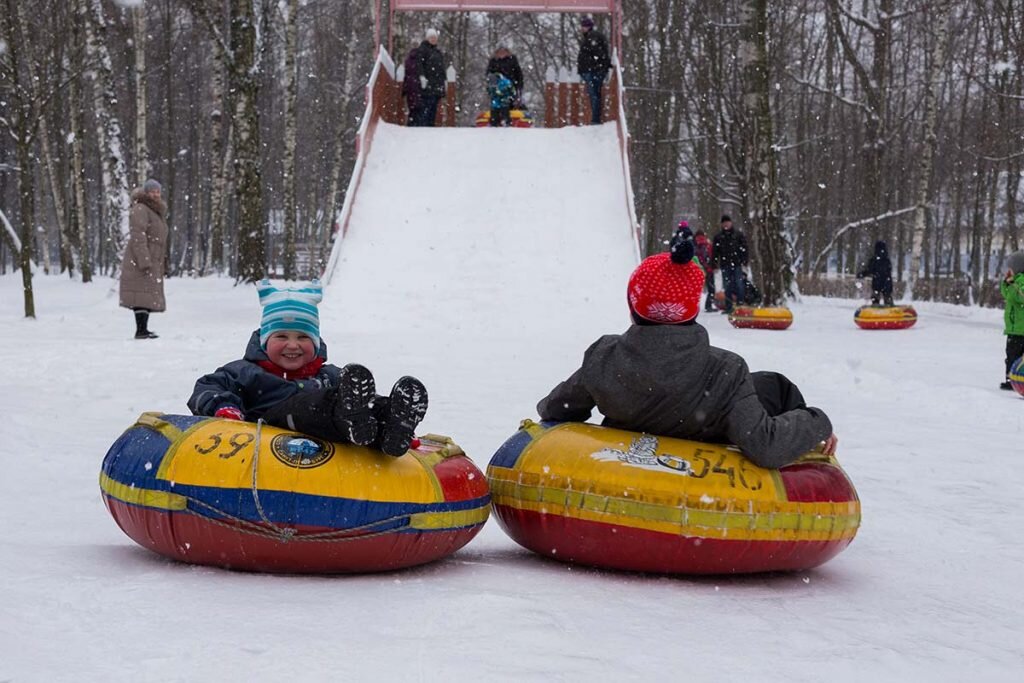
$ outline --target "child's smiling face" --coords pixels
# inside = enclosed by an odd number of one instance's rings
[[[313,360],[316,355],[316,351],[313,340],[304,333],[296,331],[279,331],[274,333],[267,339],[266,350],[267,355],[272,362],[285,370],[292,371],[299,370]]]

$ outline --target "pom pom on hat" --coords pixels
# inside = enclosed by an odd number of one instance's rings
[[[317,305],[322,299],[322,287],[318,280],[314,280],[308,284],[295,287],[277,287],[271,284],[269,280],[264,280],[256,285],[263,310],[260,327],[260,343],[265,349],[267,341],[272,334],[279,331],[297,331],[306,334],[313,340],[315,348],[319,351],[320,345],[319,320]]]
[[[693,233],[687,225],[681,225],[670,242],[669,251],[671,261],[676,264],[684,264],[691,261],[695,254],[695,246]]]
[[[627,297],[630,308],[639,317],[655,323],[674,324],[693,320],[698,315],[705,277],[702,269],[690,260],[680,263],[674,261],[670,253],[666,252],[648,257],[635,269],[628,282]],[[689,242],[692,257],[692,238]]]

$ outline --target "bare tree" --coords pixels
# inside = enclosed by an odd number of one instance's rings
[[[40,117],[41,103],[37,89],[38,83],[30,75],[29,65],[33,57],[29,52],[28,33],[26,26],[24,5],[16,0],[5,0],[5,11],[0,14],[0,36],[6,47],[2,55],[3,78],[10,83],[9,95],[12,100],[10,108],[11,121],[4,121],[15,142],[16,153],[20,220],[21,226],[19,264],[22,273],[24,312],[26,318],[35,318],[35,307],[32,274],[33,235],[35,211],[34,160],[31,152]]]
[[[744,90],[739,126],[743,141],[746,161],[744,181],[741,189],[752,235],[752,265],[761,283],[765,305],[781,305],[787,293],[792,276],[788,249],[783,234],[783,223],[779,200],[778,178],[770,101],[770,81],[767,39],[769,29],[767,0],[745,0],[740,7],[740,40],[738,57]]]
[[[948,0],[941,0],[930,9],[931,19],[929,24],[935,28],[925,83],[924,104],[924,115],[921,150],[919,156],[919,171],[912,238],[910,267],[907,273],[907,297],[913,292],[914,285],[919,275],[922,257],[926,224],[926,214],[930,198],[933,162],[937,144],[936,128],[937,114],[938,81],[943,75],[948,41],[949,15],[951,4]]]
[[[135,102],[135,122],[134,155],[136,184],[141,186],[150,175],[150,166],[147,142],[147,123],[148,117],[146,63],[146,47],[148,43],[146,9],[144,4],[140,4],[131,10],[133,35]]]
[[[96,132],[102,159],[102,180],[104,189],[106,238],[110,241],[115,257],[115,262],[119,264],[127,241],[129,229],[128,223],[129,199],[128,180],[122,142],[122,128],[117,108],[119,98],[114,83],[113,64],[107,43],[107,25],[101,0],[84,0],[79,8],[86,13],[86,43],[90,66],[89,75],[93,83],[93,104],[97,123]]]
[[[190,9],[206,26],[228,73],[228,88],[233,97],[231,149],[233,161],[235,196],[237,206],[239,251],[238,277],[246,281],[254,281],[263,277],[266,271],[266,241],[263,214],[263,198],[260,133],[260,112],[258,107],[259,77],[265,30],[264,22],[267,12],[266,0],[230,0],[227,10],[230,32],[227,38],[214,17],[220,14],[204,0],[187,0]]]
[[[297,214],[295,166],[297,80],[296,61],[298,13],[299,5],[298,0],[289,0],[282,7],[286,13],[284,18],[285,30],[285,57],[284,61],[285,89],[285,99],[284,178],[284,277],[290,280],[296,278],[296,224]]]

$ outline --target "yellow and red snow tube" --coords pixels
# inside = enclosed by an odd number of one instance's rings
[[[842,551],[855,538],[860,522],[860,504],[855,489],[834,457],[813,453],[777,471],[757,467],[732,447],[655,436],[578,423],[534,423],[529,420],[494,454],[487,471],[494,511],[501,526],[519,544],[539,554],[558,560],[614,569],[683,574],[715,574],[807,569],[820,565]]]
[[[855,324],[862,329],[906,329],[914,325],[917,321],[917,312],[912,306],[881,306],[868,305],[857,308],[854,317]]]
[[[516,109],[510,110],[510,126],[517,128],[529,128],[533,127],[533,118],[528,110]],[[475,127],[486,127],[490,125],[491,115],[490,110],[486,110],[477,115],[475,122]]]
[[[448,437],[424,436],[419,446],[397,459],[367,448],[333,443],[264,425],[212,418],[146,413],[111,446],[102,465],[100,485],[105,503],[120,528],[137,543],[173,560],[245,570],[312,573],[367,572],[393,569],[431,562],[454,552],[474,538],[489,516],[490,500],[485,477]]]
[[[793,321],[793,313],[786,307],[764,307],[736,306],[729,316],[730,323],[737,328],[784,330],[791,326]]]

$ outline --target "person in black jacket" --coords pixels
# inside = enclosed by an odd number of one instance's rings
[[[496,73],[502,74],[513,83],[515,90],[515,97],[511,108],[522,109],[522,97],[524,85],[523,74],[517,57],[504,46],[499,46],[488,63],[485,74]]]
[[[622,334],[601,336],[585,353],[581,367],[536,406],[542,421],[587,421],[595,407],[603,414],[605,426],[657,435],[717,443],[735,443],[747,458],[761,467],[778,469],[815,448],[832,455],[838,442],[829,419],[822,409],[807,406],[798,388],[783,375],[773,372],[750,372],[744,360],[736,354],[710,345],[707,330],[697,322],[705,273],[693,260],[693,240],[680,232],[673,239],[670,252],[647,257],[630,276],[626,297],[634,324]]]
[[[579,50],[577,62],[577,71],[586,85],[591,106],[592,124],[600,124],[602,119],[602,88],[608,72],[611,67],[608,42],[605,36],[594,29],[594,23],[591,18],[587,17],[581,21],[581,35],[579,41]]]
[[[880,301],[884,299],[884,306],[893,306],[893,299],[892,266],[887,251],[887,246],[884,241],[880,240],[875,243],[874,250],[874,255],[858,273],[856,278],[863,278],[868,275],[872,275],[872,305],[879,305]]]
[[[749,259],[747,242],[745,236],[739,231],[734,228],[730,216],[726,214],[721,217],[721,231],[715,236],[712,246],[712,265],[721,271],[725,296],[725,308],[722,313],[731,313],[736,303],[745,301],[745,280],[744,269],[747,265]]]
[[[419,46],[411,50],[405,61],[405,75],[403,80],[402,93],[407,99],[409,110],[409,126],[432,127],[435,122],[438,104],[446,92],[447,82],[444,54],[437,48],[439,34],[436,29],[430,28],[425,33],[425,38]]]

